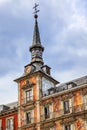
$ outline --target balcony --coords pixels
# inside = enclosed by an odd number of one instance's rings
[[[75,113],[80,112],[86,110],[87,110],[87,104],[81,104],[79,105],[73,106],[72,109],[72,113]]]
[[[22,106],[25,107],[29,105],[29,106],[34,104],[33,96],[29,96],[31,97],[25,98],[22,100]]]
[[[8,125],[10,126],[6,126],[6,130],[14,130],[14,126],[12,125]]]
[[[35,126],[35,118],[33,117],[29,118],[31,119],[27,119],[23,121],[22,122],[22,127],[25,128],[33,126]]]
[[[45,115],[41,115],[41,121],[44,120],[49,119],[50,118],[50,114],[52,113],[48,113],[47,115],[43,114]]]
[[[41,115],[41,119],[40,117],[41,121],[50,120],[54,118],[59,117],[63,115],[63,110],[62,110],[55,112],[51,112],[46,115],[45,114]],[[59,112],[60,112],[60,113],[59,114]]]
[[[52,89],[49,89],[46,91],[41,92],[44,93],[42,95],[43,97],[51,95],[55,93],[55,91],[56,93],[55,88],[50,88]]]
[[[40,117],[41,121],[48,120],[49,119],[50,120],[54,118],[58,118],[59,117],[60,119],[61,116],[64,117],[68,115],[83,114],[81,113],[87,112],[87,106],[86,108],[87,104],[81,104],[76,106],[70,107],[69,108],[66,112],[64,109],[59,110],[55,112],[51,112],[45,115],[46,114],[41,115],[41,119]]]

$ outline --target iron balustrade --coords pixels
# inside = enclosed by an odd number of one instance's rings
[[[40,116],[42,122],[43,121],[48,119],[60,117],[64,115],[77,113],[78,112],[82,112],[87,110],[87,104],[79,104],[81,105],[72,106],[74,107],[69,107],[68,111],[63,110],[65,109],[58,110],[54,112],[49,112],[47,115],[47,113]]]
[[[0,126],[0,130],[18,130],[18,127],[14,127],[14,125],[12,129],[12,127],[5,126],[7,127],[3,126],[1,128]]]
[[[29,97],[22,99],[22,104],[25,104],[33,101],[33,96],[29,96]]]
[[[30,117],[30,119],[23,120],[22,122],[22,126],[29,125],[33,123],[35,123],[35,117]]]
[[[6,126],[6,130],[14,130],[14,125],[8,125],[10,126]]]
[[[51,91],[47,90],[48,91],[43,91],[42,94],[43,97],[51,95],[55,93],[55,91]]]

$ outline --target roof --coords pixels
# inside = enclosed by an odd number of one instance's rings
[[[65,83],[59,84],[57,87],[59,91],[66,90],[66,86],[69,84],[71,84],[76,85],[72,87],[74,87],[79,86],[85,84],[87,84],[87,76],[83,76],[85,77],[82,77],[69,81]]]
[[[18,107],[18,102],[16,101],[17,102],[13,102],[6,104],[4,104],[0,105],[0,111],[5,111],[13,109]]]
[[[47,74],[43,71],[42,70],[38,70],[34,72],[29,74],[24,74],[20,77],[14,80],[16,82],[20,81],[21,79],[26,78],[27,75],[27,77],[37,73],[39,73],[37,72],[41,73],[47,77],[55,82],[56,85],[57,83],[58,85],[59,81],[55,80],[52,76]]]
[[[60,94],[68,92],[75,91],[78,89],[79,91],[79,89],[85,87],[83,88],[87,87],[87,76],[83,76],[85,77],[82,77],[72,80],[68,82],[57,85],[56,86],[56,87],[51,88],[46,91],[43,92],[43,97],[47,96],[51,96],[52,94],[52,96],[56,94]]]
[[[18,102],[16,101],[14,102],[12,102],[5,105],[11,108],[9,109],[12,109],[16,107],[18,107]]]

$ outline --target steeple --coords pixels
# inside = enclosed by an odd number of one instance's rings
[[[31,63],[39,63],[43,65],[43,61],[42,54],[44,50],[44,48],[41,44],[40,35],[39,31],[37,18],[38,18],[37,12],[39,12],[39,10],[37,10],[37,6],[39,5],[35,4],[35,7],[32,8],[35,8],[35,13],[34,11],[35,16],[34,14],[35,22],[34,30],[33,39],[32,46],[30,47],[31,57]]]
[[[35,16],[35,26],[34,29],[33,41],[32,45],[41,45],[40,35],[38,25],[37,18],[36,17],[37,17],[39,16]]]

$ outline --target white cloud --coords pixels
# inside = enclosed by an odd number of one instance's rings
[[[13,74],[11,71],[10,75],[8,72],[8,74],[1,77],[0,78],[0,104],[4,104],[3,103],[5,104],[12,101],[16,101],[18,97],[18,91],[16,90],[18,90],[17,86],[18,87],[16,83],[12,81],[16,78],[14,77],[16,77],[21,74],[17,73],[14,72]]]
[[[8,3],[12,2],[12,0],[0,0],[0,6],[1,6]]]
[[[2,28],[1,34],[3,34],[5,39],[9,36],[11,40],[12,43],[9,44],[9,40],[7,40],[5,44],[0,39],[0,43],[4,44],[9,45],[7,46],[13,45],[15,48],[14,52],[15,56],[14,61],[9,58],[12,58],[13,54],[8,56],[4,50],[5,60],[2,56],[2,63],[6,65],[9,65],[9,73],[5,73],[6,75],[1,76],[0,81],[0,102],[4,101],[2,102],[13,100],[18,96],[14,93],[12,97],[12,94],[14,90],[15,92],[16,83],[14,86],[13,79],[17,76],[19,75],[17,71],[21,71],[20,67],[21,68],[23,68],[25,63],[28,62],[29,64],[28,56],[30,59],[30,55],[31,55],[28,51],[28,46],[29,46],[27,38],[29,37],[29,43],[32,43],[32,35],[30,35],[33,31],[31,33],[31,22],[33,18],[32,15],[31,17],[33,11],[32,8],[35,2],[39,3],[40,5],[39,9],[41,10],[40,14],[39,12],[40,18],[39,17],[41,28],[44,32],[42,36],[46,36],[44,39],[41,37],[43,40],[43,45],[46,49],[47,50],[47,54],[46,53],[46,51],[44,51],[44,55],[45,55],[49,55],[49,57],[45,57],[44,61],[47,60],[49,66],[49,63],[55,64],[54,67],[56,67],[51,69],[55,72],[53,72],[54,78],[62,82],[63,82],[77,78],[85,74],[87,70],[86,67],[87,61],[84,61],[87,57],[87,14],[84,13],[84,9],[81,3],[82,3],[81,0],[50,0],[45,1],[29,0],[0,0],[0,6],[5,5],[5,10],[3,7],[4,14],[9,14],[3,17],[9,16],[11,18],[7,17],[8,21],[6,21],[6,27],[8,26],[7,22],[8,23],[12,22],[12,28],[10,23],[8,29],[3,26],[3,21],[5,25],[5,20],[3,19],[2,24],[0,25],[5,28],[4,33]],[[28,23],[29,23],[28,27],[25,29],[24,19]],[[8,8],[6,4],[10,4]],[[5,59],[8,59],[9,63],[5,63],[8,61]],[[73,67],[70,67],[71,64],[73,64]],[[30,34],[28,35],[27,33],[26,35],[26,31]],[[59,67],[58,65],[60,65],[64,67]],[[12,72],[12,68],[13,66],[14,70]],[[10,18],[12,20],[14,21],[10,21]],[[10,47],[10,49],[12,49],[13,50],[14,49]],[[64,65],[68,66],[66,67],[66,69]],[[44,44],[45,39],[46,43]],[[62,68],[62,70],[58,69]],[[68,63],[73,62],[70,64]],[[33,25],[32,28],[33,30]],[[7,36],[6,33],[8,34]],[[50,47],[50,52],[49,50]],[[6,93],[7,90],[7,95]],[[3,99],[1,98],[4,97]]]

